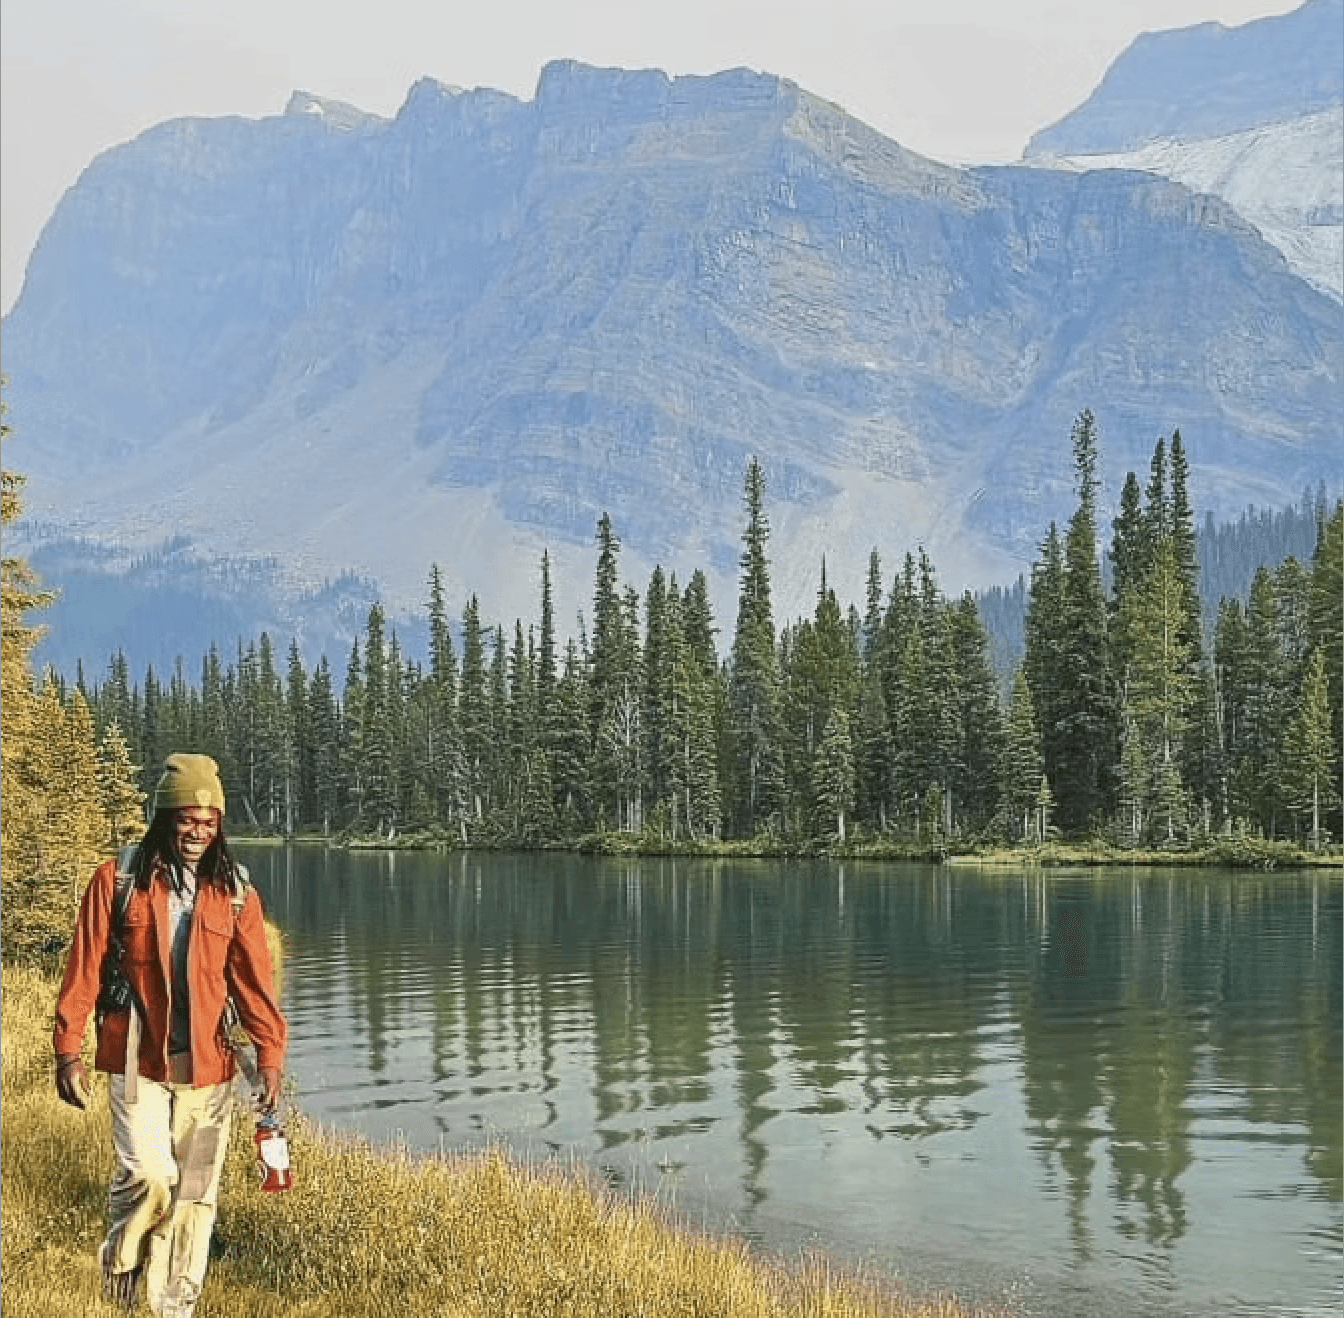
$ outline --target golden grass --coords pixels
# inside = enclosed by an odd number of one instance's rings
[[[522,1166],[501,1153],[425,1158],[330,1134],[295,1116],[290,1132],[297,1186],[288,1194],[264,1196],[255,1185],[248,1122],[235,1121],[216,1234],[216,1251],[198,1313],[201,1318],[375,1318],[431,1315],[453,1318],[954,1318],[967,1312],[948,1301],[917,1303],[838,1272],[818,1259],[794,1268],[752,1254],[737,1241],[715,1239],[673,1224],[652,1202],[630,1202],[570,1169]],[[48,1029],[56,984],[36,971],[5,966],[0,1057],[0,1214],[0,1282],[5,1318],[70,1318],[118,1312],[99,1298],[95,1252],[101,1236],[110,1153],[106,1082],[98,1081],[88,1113],[80,1114],[57,1101],[51,1082]]]

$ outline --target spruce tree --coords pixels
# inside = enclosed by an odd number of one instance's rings
[[[1167,479],[1167,452],[1165,440],[1160,438],[1155,445],[1150,465],[1150,480],[1145,492],[1146,499],[1145,506],[1146,542],[1151,548],[1166,539],[1171,533],[1171,505]],[[1148,565],[1146,561],[1143,565],[1145,572]]]
[[[293,834],[297,828],[311,823],[316,813],[314,797],[314,771],[315,749],[308,720],[308,678],[297,641],[292,639],[289,648],[285,688],[286,724],[289,738],[288,783],[285,795],[286,818],[285,827],[286,834]]]
[[[1344,744],[1344,503],[1337,502],[1329,515],[1322,518],[1312,562],[1310,596],[1312,648],[1322,655],[1326,680],[1332,744],[1337,748]],[[1335,835],[1339,837],[1344,830],[1344,822],[1337,806],[1330,814]],[[1341,797],[1341,785],[1337,776],[1332,794],[1337,804]]]
[[[388,663],[387,716],[389,729],[391,774],[390,793],[393,804],[392,827],[403,827],[412,816],[412,811],[422,816],[426,806],[425,798],[417,791],[414,775],[409,772],[407,705],[412,692],[422,677],[417,665],[407,662],[403,655],[399,636],[394,627],[391,631],[388,646]]]
[[[429,610],[430,644],[430,668],[424,696],[424,739],[422,766],[426,792],[437,818],[448,825],[459,825],[465,814],[464,764],[458,709],[458,665],[448,620],[441,573],[435,564],[431,571]]]
[[[723,802],[720,768],[724,758],[723,731],[726,721],[727,697],[714,642],[716,627],[704,572],[696,569],[681,599],[679,612],[685,671],[683,682],[687,704],[684,729],[680,740],[686,827],[692,838],[719,837],[723,822]]]
[[[865,664],[872,664],[880,645],[883,616],[883,593],[880,556],[877,549],[873,548],[870,552],[865,590],[865,609],[862,634],[862,657]]]
[[[384,614],[381,606],[376,601],[371,607],[367,619],[364,642],[363,737],[366,827],[381,835],[392,829],[396,821],[394,771],[394,731],[392,725],[393,686],[397,679],[388,658]]]
[[[1009,839],[1026,838],[1031,834],[1033,817],[1038,801],[1043,772],[1040,734],[1024,669],[1020,665],[1015,672],[1006,722],[1000,773],[1000,802]]]
[[[991,823],[998,806],[999,770],[1003,752],[1004,732],[995,681],[988,657],[988,641],[971,594],[967,591],[948,613],[949,642],[953,668],[953,680],[950,695],[955,724],[955,746],[950,784],[954,799],[972,827],[985,828]]]
[[[191,690],[185,676],[183,659],[179,655],[175,660],[167,691],[164,741],[172,747],[197,746],[199,734],[198,719],[198,702],[193,701]]]
[[[456,683],[456,661],[447,614],[446,602],[441,571],[437,563],[430,566],[428,615],[430,678],[439,688]]]
[[[693,574],[683,596],[683,618],[686,643],[690,657],[707,679],[717,679],[719,672],[719,662],[714,638],[717,633],[709,597],[707,580],[703,571],[698,569]]]
[[[893,581],[875,650],[867,659],[870,675],[880,686],[884,703],[889,753],[885,767],[888,784],[887,811],[882,812],[884,819],[891,811],[891,822],[898,822],[903,816],[913,827],[916,819],[914,800],[919,786],[912,781],[912,765],[915,759],[913,737],[910,725],[910,694],[905,682],[911,670],[911,657],[907,652],[912,640],[918,641],[920,617],[915,560],[907,551],[900,574]]]
[[[893,806],[894,780],[894,752],[880,674],[866,667],[864,675],[855,739],[856,773],[856,817],[875,833],[881,834],[887,831]]]
[[[151,790],[167,756],[176,748],[167,740],[161,690],[152,665],[147,665],[142,692],[138,702],[140,713],[139,726],[140,732],[139,743],[144,760],[142,772],[145,776],[142,785]],[[254,710],[251,698],[242,708],[250,716]],[[247,742],[249,750],[255,743],[249,735]]]
[[[487,678],[487,725],[489,729],[486,751],[486,795],[485,804],[487,820],[496,814],[509,798],[510,791],[509,776],[513,767],[510,752],[507,648],[503,628],[498,624],[492,632],[490,661]]]
[[[539,806],[539,795],[543,787],[549,794],[551,783],[538,736],[535,660],[531,646],[524,634],[521,619],[516,619],[513,642],[508,657],[508,707],[506,744],[509,758],[508,779],[509,797],[514,809],[513,829],[518,836],[535,840],[532,829]]]
[[[1286,731],[1281,748],[1282,775],[1288,807],[1298,815],[1310,818],[1309,840],[1313,849],[1319,849],[1323,839],[1322,824],[1325,813],[1339,803],[1337,766],[1339,755],[1332,731],[1324,650],[1318,648],[1313,652],[1299,696],[1295,713]]]
[[[269,634],[263,630],[257,648],[253,692],[252,749],[255,774],[251,795],[253,805],[265,826],[271,831],[282,831],[285,825],[286,789],[291,777],[290,742],[284,695]]]
[[[474,594],[464,606],[462,621],[462,642],[463,648],[459,714],[464,766],[464,786],[470,816],[479,823],[484,814],[489,766],[490,717],[484,642],[477,598]]]
[[[779,691],[767,550],[769,527],[764,510],[765,476],[754,456],[748,464],[744,484],[747,524],[743,537],[738,615],[731,655],[728,698],[733,776],[732,788],[736,833],[749,838],[782,817],[786,798],[779,724]]]
[[[138,770],[131,760],[128,746],[117,723],[112,722],[104,730],[97,746],[96,769],[98,797],[106,828],[106,838],[111,847],[119,848],[136,842],[145,831],[145,795],[137,786]]]
[[[1153,793],[1153,769],[1150,752],[1139,729],[1137,720],[1129,708],[1122,709],[1121,746],[1118,781],[1118,805],[1117,832],[1119,844],[1126,849],[1136,849],[1142,845],[1147,834],[1149,814]]]
[[[341,727],[339,710],[334,694],[330,667],[325,654],[319,658],[308,685],[307,706],[304,718],[310,740],[312,785],[310,821],[319,826],[323,836],[329,836],[340,824],[341,782]]]
[[[1052,523],[1032,571],[1024,629],[1025,647],[1023,672],[1029,688],[1040,736],[1043,761],[1047,769],[1060,762],[1063,755],[1061,727],[1064,704],[1064,624],[1065,600],[1063,550],[1056,525]]]
[[[74,877],[74,892],[78,894],[86,878],[107,852],[109,839],[93,720],[82,693],[74,689],[60,701],[53,760],[55,769],[50,789],[48,817],[60,839],[59,846],[69,854],[68,870]]]
[[[133,695],[128,663],[123,652],[119,649],[109,659],[107,680],[99,688],[97,701],[96,718],[100,728],[116,721],[126,739],[133,761],[143,756],[144,745],[141,733],[141,712]]]
[[[555,697],[557,735],[552,747],[552,779],[559,827],[572,836],[592,819],[592,806],[588,795],[589,787],[588,760],[589,755],[587,671],[576,642],[571,638],[566,644],[563,664]]]
[[[635,831],[641,826],[642,796],[643,733],[641,727],[642,688],[638,632],[638,598],[631,589],[621,590],[618,567],[620,543],[605,512],[596,528],[599,551],[595,585],[588,679],[590,757],[589,792],[597,822],[621,831]]]
[[[107,822],[101,806],[92,718],[80,692],[74,692],[67,708],[58,683],[50,678],[33,694],[30,673],[24,682],[33,699],[14,711],[6,700],[3,712],[7,760],[0,872],[4,919],[0,924],[0,946],[7,958],[41,961],[56,955],[67,943],[82,891],[92,871],[108,850]],[[23,638],[11,633],[7,638],[22,656]],[[11,583],[22,582],[21,574],[7,574]],[[23,625],[22,616],[5,619]]]
[[[1203,633],[1198,560],[1198,542],[1188,487],[1189,467],[1179,430],[1174,430],[1170,450],[1170,470],[1171,484],[1169,530],[1176,570],[1184,588],[1185,598],[1185,617],[1183,625],[1183,639],[1187,647],[1191,672],[1199,666],[1203,652]]]
[[[230,742],[230,721],[224,691],[224,671],[217,647],[213,642],[203,659],[200,695],[200,724],[199,751],[214,758],[219,766],[221,777],[226,784],[237,780],[237,768],[232,756]],[[116,720],[120,726],[122,716],[116,715]],[[134,752],[134,744],[128,740]]]
[[[1188,629],[1187,587],[1177,562],[1175,540],[1169,535],[1161,544],[1143,585],[1126,593],[1121,614],[1130,649],[1130,668],[1124,703],[1127,732],[1125,743],[1127,756],[1139,756],[1146,767],[1146,783],[1126,783],[1156,823],[1158,841],[1167,847],[1186,834],[1188,822],[1181,761],[1196,694]]]
[[[676,586],[669,587],[661,566],[654,566],[645,598],[645,637],[643,651],[643,685],[641,727],[644,743],[643,754],[650,812],[670,813],[676,794],[676,746],[674,726],[678,716],[677,666],[682,648],[679,601],[674,606],[670,597]],[[675,639],[670,634],[675,624],[678,634]]]
[[[1274,576],[1263,567],[1256,573],[1244,613],[1237,601],[1227,601],[1219,616],[1216,657],[1223,674],[1224,721],[1228,731],[1229,784],[1233,815],[1256,826],[1264,835],[1273,837],[1286,807],[1276,773],[1278,745],[1288,718],[1288,694],[1293,688],[1291,660],[1284,650]]]
[[[910,741],[904,770],[908,791],[917,794],[920,802],[916,816],[921,825],[933,820],[941,833],[950,833],[954,825],[953,785],[960,754],[960,696],[956,663],[953,651],[951,616],[939,592],[931,560],[921,547],[918,571],[917,622],[902,658],[900,682],[904,692],[903,731]]]
[[[860,676],[855,637],[841,612],[835,593],[828,583],[824,558],[813,619],[803,621],[791,634],[787,662],[781,662],[782,692],[782,727],[787,777],[793,799],[793,817],[804,830],[810,830],[816,814],[814,792],[814,762],[821,749],[822,737],[835,709],[844,711],[846,722],[845,736],[849,738],[849,718],[859,704]],[[781,656],[786,649],[781,639]]]
[[[644,803],[646,776],[644,757],[645,739],[642,721],[643,656],[639,638],[640,603],[638,594],[632,586],[627,586],[622,596],[623,642],[621,651],[625,675],[619,686],[612,719],[607,723],[607,743],[616,764],[617,816],[621,827],[628,831],[638,831],[644,827]]]
[[[810,767],[812,776],[811,790],[813,834],[823,838],[833,837],[842,844],[847,840],[847,819],[854,803],[854,758],[848,714],[842,706],[837,705],[831,709],[817,753]]]
[[[1226,828],[1230,820],[1226,742],[1219,696],[1219,672],[1217,664],[1210,659],[1202,663],[1195,676],[1191,735],[1187,738],[1186,779],[1193,804],[1197,807],[1199,828],[1207,837]]]
[[[896,798],[902,818],[917,836],[927,811],[927,792],[934,775],[936,718],[932,713],[933,696],[929,685],[924,629],[917,626],[908,631],[891,666],[892,713],[890,717],[895,750],[893,765]],[[941,786],[935,785],[938,796],[941,813]]]
[[[341,814],[345,827],[353,831],[361,831],[365,825],[365,807],[366,783],[364,766],[365,734],[365,696],[363,668],[358,636],[352,643],[344,678],[341,700],[341,738],[340,763]]]
[[[1113,535],[1110,557],[1112,597],[1113,607],[1118,607],[1119,601],[1129,590],[1137,587],[1145,576],[1152,557],[1152,546],[1142,505],[1140,487],[1133,471],[1127,474],[1121,493],[1118,514],[1112,523]]]
[[[552,739],[553,728],[547,727],[558,678],[556,638],[549,552],[543,552],[541,563],[540,625],[537,652],[536,689],[542,727],[548,729],[542,740],[548,744]]]
[[[1098,459],[1095,420],[1088,410],[1076,420],[1072,435],[1078,506],[1068,526],[1064,544],[1061,667],[1056,705],[1050,712],[1055,722],[1054,759],[1047,758],[1047,773],[1056,796],[1061,824],[1066,831],[1081,832],[1112,808],[1118,736],[1107,640],[1107,614],[1097,555],[1095,515]]]

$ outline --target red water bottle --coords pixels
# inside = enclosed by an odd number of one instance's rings
[[[274,1114],[263,1113],[256,1118],[254,1131],[257,1165],[263,1191],[269,1193],[288,1191],[293,1183],[287,1139]]]

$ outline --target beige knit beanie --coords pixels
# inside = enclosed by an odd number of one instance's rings
[[[225,798],[216,762],[208,755],[176,753],[167,757],[164,773],[158,782],[154,798],[154,810],[199,807],[216,808],[223,816],[225,808]]]

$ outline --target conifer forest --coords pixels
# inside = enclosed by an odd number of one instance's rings
[[[683,581],[657,567],[641,591],[622,579],[618,530],[605,515],[598,521],[592,609],[576,637],[557,633],[549,559],[542,556],[537,617],[500,626],[475,596],[451,614],[437,565],[427,574],[428,658],[411,661],[376,603],[339,672],[323,657],[309,670],[295,641],[283,649],[266,634],[167,673],[132,674],[118,653],[99,676],[33,681],[31,717],[45,744],[101,803],[94,829],[112,840],[129,830],[167,752],[185,747],[213,755],[223,768],[234,831],[455,845],[528,847],[636,844],[674,849],[739,839],[810,850],[879,840],[933,849],[953,841],[1015,844],[1069,836],[1129,848],[1187,849],[1213,837],[1246,836],[1317,846],[1341,835],[1341,505],[1318,504],[1314,553],[1257,569],[1247,595],[1201,608],[1198,539],[1181,434],[1156,443],[1148,473],[1127,477],[1107,536],[1098,523],[1098,434],[1091,412],[1080,414],[1071,435],[1076,511],[1044,533],[1027,587],[1023,658],[1004,697],[973,596],[946,599],[922,549],[889,564],[873,548],[862,602],[839,600],[821,563],[813,614],[778,623],[772,611],[767,474],[753,458],[745,472],[737,618],[715,618],[702,571]],[[6,731],[10,729],[11,619],[41,601],[16,564],[6,565]]]

